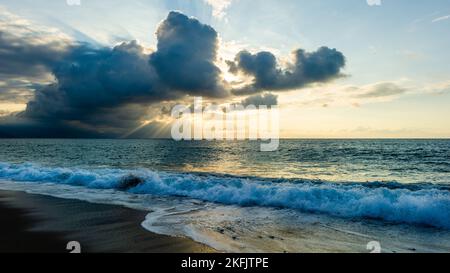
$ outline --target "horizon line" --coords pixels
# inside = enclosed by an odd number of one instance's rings
[[[59,139],[74,140],[78,139],[83,140],[171,140],[175,142],[199,142],[203,141],[208,142],[236,142],[255,141],[247,139],[241,140],[236,139],[234,140],[195,140],[181,141],[177,141],[171,138],[165,138],[161,137],[153,138],[125,138],[103,137],[0,137],[0,140],[13,139],[49,139],[47,140],[55,139]],[[450,140],[450,137],[296,137],[281,137],[280,140]],[[266,141],[264,140],[258,139],[257,141]]]

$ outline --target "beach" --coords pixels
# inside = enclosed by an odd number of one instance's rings
[[[221,225],[214,228],[204,230],[210,241],[204,241],[201,237],[171,236],[162,235],[157,228],[154,233],[143,227],[149,212],[127,208],[117,205],[108,205],[17,191],[0,190],[0,212],[2,216],[2,224],[0,228],[0,253],[70,253],[66,248],[69,242],[75,241],[80,243],[82,253],[201,253],[232,252],[257,253],[261,252],[326,253],[369,253],[366,244],[371,241],[382,242],[382,253],[440,253],[450,251],[447,231],[413,227],[380,224],[376,221],[342,221],[325,217],[298,213],[296,217],[302,218],[295,225],[277,232],[272,229],[257,228],[249,234],[241,233],[237,225]],[[171,222],[173,217],[184,217],[177,213],[156,220],[160,222],[157,226],[166,228],[167,221],[176,226],[181,223]],[[252,213],[259,213],[252,209]],[[215,245],[219,250],[214,249]]]
[[[2,217],[2,225],[0,225],[0,253],[68,253],[66,246],[69,241],[79,241],[82,253],[201,253],[215,252],[213,249],[188,239],[159,235],[150,232],[142,228],[141,224],[148,212],[129,209],[118,206],[95,204],[81,201],[9,191],[0,191],[0,213]]]

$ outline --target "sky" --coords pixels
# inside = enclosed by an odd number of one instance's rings
[[[449,138],[450,132],[450,0],[413,1],[401,0],[317,0],[313,1],[293,0],[130,0],[52,0],[42,1],[20,0],[0,0],[0,137],[159,137],[167,135],[170,125],[167,109],[178,103],[188,103],[196,96],[202,96],[208,101],[221,104],[270,99],[270,104],[277,104],[281,112],[281,136],[287,138]]]

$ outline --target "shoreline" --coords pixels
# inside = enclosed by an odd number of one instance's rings
[[[0,190],[0,212],[3,222],[0,226],[0,253],[70,253],[66,250],[67,242],[76,241],[80,243],[82,253],[207,253],[216,252],[216,250],[186,238],[179,238],[155,234],[144,229],[141,224],[148,212],[135,210],[113,205],[94,204],[82,201],[31,194],[20,192]]]
[[[270,224],[267,215],[277,218],[274,214],[261,214],[259,208],[251,208],[237,211],[243,220],[250,215],[260,215],[254,229],[246,225],[246,221],[237,225],[246,230],[250,228],[251,233],[241,232],[225,222],[217,223],[214,229],[207,223],[203,234],[214,241],[205,242],[202,238],[176,237],[158,234],[143,227],[145,219],[151,212],[152,206],[147,210],[132,209],[120,205],[102,204],[45,195],[38,193],[27,193],[24,189],[13,188],[0,191],[0,211],[3,222],[0,226],[0,253],[69,253],[66,247],[69,242],[74,241],[81,243],[81,253],[214,253],[219,252],[244,253],[260,252],[275,253],[368,253],[366,246],[370,242],[375,241],[381,244],[383,253],[448,253],[450,249],[450,230],[403,224],[397,224],[368,219],[353,219],[337,218],[320,214],[295,213],[296,220],[288,224],[266,229],[261,225]],[[155,223],[164,226],[166,219],[170,223],[170,217]],[[156,213],[159,205],[153,205]],[[280,217],[280,222],[287,218]]]

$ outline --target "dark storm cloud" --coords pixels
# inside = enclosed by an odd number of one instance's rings
[[[274,106],[278,105],[278,96],[270,93],[267,93],[263,94],[259,94],[251,96],[243,100],[241,103],[245,107],[250,105],[259,106]]]
[[[197,20],[186,16],[177,12],[170,12],[167,18],[159,27],[157,33],[158,44],[157,50],[150,58],[150,64],[154,67],[162,81],[173,89],[188,92],[195,95],[199,95],[217,97],[222,97],[227,95],[221,83],[221,70],[213,63],[217,60],[218,38],[218,34],[212,27],[202,24]]]
[[[223,98],[231,95],[221,79],[221,71],[215,64],[218,58],[218,34],[213,28],[178,12],[171,12],[159,26],[157,32],[157,50],[151,54],[135,41],[125,42],[112,48],[74,42],[66,37],[33,32],[33,26],[27,26],[27,34],[23,35],[20,25],[0,30],[0,99],[13,102],[28,101],[26,111],[0,119],[0,137],[120,137],[124,136],[139,137],[161,135],[162,125],[154,123],[141,127],[143,120],[151,120],[158,103],[184,100],[188,96],[202,96],[210,98]],[[322,48],[311,54],[298,49],[295,63],[285,69],[280,69],[273,54],[264,51],[255,55],[242,51],[230,65],[233,72],[242,72],[255,78],[254,84],[241,90],[235,90],[235,94],[260,93],[266,90],[284,90],[316,82],[322,82],[338,77],[345,62],[344,56],[334,49]],[[244,102],[261,105],[275,105],[278,97],[270,94],[249,97]],[[28,85],[19,86],[13,85],[24,79]],[[53,80],[51,84],[42,85],[49,79]],[[30,101],[30,91],[33,95]]]
[[[89,117],[108,110],[116,111],[118,107],[132,103],[151,103],[180,98],[188,94],[215,97],[223,95],[223,89],[219,83],[220,71],[213,63],[216,57],[217,43],[217,34],[211,27],[201,24],[196,20],[175,12],[171,12],[166,20],[162,22],[157,32],[158,44],[158,50],[152,54],[148,55],[144,53],[144,48],[135,41],[124,43],[113,48],[92,48],[88,45],[73,46],[64,59],[52,67],[52,73],[56,78],[56,83],[36,91],[35,98],[29,102],[24,116],[31,118],[46,119],[77,120],[83,122],[98,121]]]
[[[37,138],[94,138],[110,137],[110,134],[105,134],[72,126],[60,121],[51,122],[43,121],[45,122],[40,121],[25,119],[15,116],[9,116],[2,118],[0,125],[0,138],[26,138],[30,137]]]
[[[234,90],[234,93],[240,95],[258,93],[264,91],[278,91],[287,90],[304,87],[309,84],[326,82],[341,76],[341,70],[345,65],[346,61],[344,55],[335,49],[331,49],[327,47],[320,47],[317,51],[309,53],[301,49],[295,51],[294,54],[295,59],[293,64],[290,64],[286,69],[280,68],[275,56],[269,52],[260,52],[256,54],[252,54],[247,51],[240,52],[236,57],[234,62],[228,62],[231,72],[235,74],[241,72],[247,75],[254,77],[253,83],[240,89]]]
[[[86,45],[77,46],[67,55],[65,59],[52,69],[52,73],[56,78],[56,82],[35,92],[35,98],[29,102],[24,115],[30,118],[72,120],[83,120],[92,115],[107,109],[113,109],[128,103],[142,102],[156,100],[168,97],[168,95],[162,92],[163,88],[155,88],[158,84],[157,77],[151,66],[148,65],[148,55],[143,53],[143,48],[134,41],[116,46],[112,49],[108,48],[93,49]]]
[[[60,122],[80,127],[101,129],[112,132],[122,129],[125,131],[139,125],[139,120],[146,112],[146,108],[141,105],[182,98],[187,95],[201,95],[207,97],[222,97],[226,94],[220,82],[220,71],[214,64],[218,44],[216,32],[212,28],[182,14],[172,11],[157,30],[158,50],[151,54],[144,53],[144,48],[135,41],[123,43],[113,48],[95,48],[87,44],[70,45],[63,53],[54,54],[59,57],[50,60],[37,58],[39,66],[52,73],[56,80],[53,84],[46,86],[35,91],[35,96],[28,104],[25,112],[21,113],[20,117],[43,122]],[[7,71],[16,70],[16,64],[8,64]],[[20,51],[9,56],[13,61]],[[17,68],[26,64],[26,57],[22,56],[23,62]],[[135,107],[126,107],[131,104]]]

